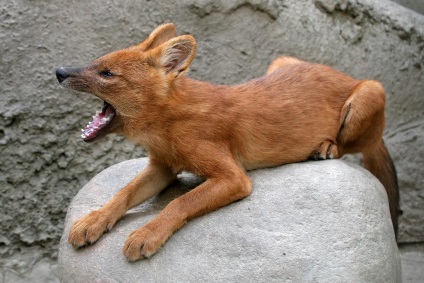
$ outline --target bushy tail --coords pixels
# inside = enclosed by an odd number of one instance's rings
[[[399,206],[399,190],[396,170],[394,164],[388,151],[385,145],[383,140],[381,140],[377,147],[371,151],[367,151],[363,152],[364,165],[374,176],[378,178],[385,188],[388,196],[391,216],[396,238],[397,240],[398,230],[398,215],[400,211]]]

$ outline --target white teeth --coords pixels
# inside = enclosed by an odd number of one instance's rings
[[[89,122],[85,128],[83,129],[81,129],[82,135],[81,133],[81,138],[85,139],[89,137],[93,132],[98,130],[102,128],[106,124],[109,122],[110,122],[111,118],[113,115],[109,115],[109,117],[100,117],[104,115],[101,115],[102,111],[96,111],[95,116],[92,116],[93,120]]]

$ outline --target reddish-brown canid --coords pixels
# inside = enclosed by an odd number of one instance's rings
[[[167,24],[157,27],[146,40],[139,45],[105,55],[83,68],[58,68],[56,74],[61,85],[76,90],[90,93],[104,100],[104,107],[82,131],[82,139],[88,142],[99,139],[110,133],[120,134],[146,148],[150,159],[149,166],[102,207],[75,222],[69,234],[69,242],[77,248],[95,242],[104,232],[109,230],[129,209],[156,195],[176,179],[177,174],[184,170],[205,177],[206,181],[194,189],[169,203],[157,217],[142,227],[130,234],[124,246],[124,253],[130,261],[153,255],[173,233],[191,219],[249,195],[252,189],[251,181],[246,175],[246,170],[275,166],[312,159],[338,158],[347,153],[363,152],[365,166],[381,181],[387,191],[394,230],[397,231],[397,216],[399,195],[395,168],[383,141],[385,94],[382,85],[376,81],[365,80],[359,81],[329,67],[323,65],[304,62],[292,57],[281,57],[273,62],[265,76],[237,86],[215,85],[187,78],[184,74],[194,58],[196,47],[196,40],[190,35],[177,36],[174,24]]]

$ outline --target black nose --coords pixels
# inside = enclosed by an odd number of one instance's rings
[[[65,79],[69,77],[69,74],[65,68],[61,67],[56,70],[56,74],[57,80],[60,82],[58,83],[62,83]]]

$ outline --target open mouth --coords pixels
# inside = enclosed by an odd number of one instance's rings
[[[114,117],[116,114],[115,110],[108,102],[104,101],[104,105],[101,111],[97,111],[95,116],[93,116],[93,120],[83,129],[80,130],[82,131],[81,138],[86,142],[90,142],[100,135],[103,130],[112,122]]]

